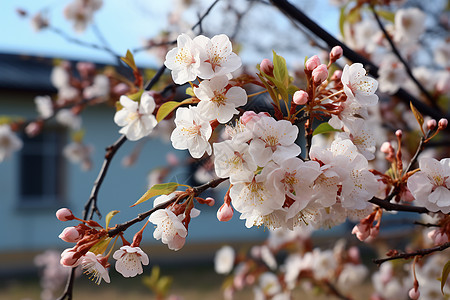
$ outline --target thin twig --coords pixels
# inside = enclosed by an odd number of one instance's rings
[[[436,104],[436,101],[424,87],[416,78],[413,74],[411,69],[408,64],[402,56],[398,50],[390,36],[386,30],[379,17],[373,5],[371,5],[371,9],[380,29],[381,29],[384,35],[391,47],[393,52],[404,66],[406,71],[408,75],[415,84],[424,95],[425,95],[429,102],[434,108],[439,110],[439,108]]]
[[[113,237],[119,233],[124,231],[131,226],[135,224],[144,220],[157,210],[166,208],[168,206],[173,203],[178,199],[175,194],[173,197],[165,202],[160,204],[156,206],[152,209],[143,213],[138,214],[138,216],[133,219],[118,225],[113,229],[108,231],[108,236]],[[221,183],[228,179],[226,178],[219,178],[210,181],[204,184],[197,187],[192,188],[193,192],[193,196],[195,197],[199,195],[203,192],[208,189],[217,187]]]
[[[351,61],[362,63],[371,75],[376,78],[378,77],[378,67],[368,59],[362,56],[351,49],[345,44],[338,40],[313,21],[295,6],[285,0],[271,0],[271,3],[282,11],[286,15],[293,18],[304,26],[325,42],[326,42],[330,49],[335,46],[341,46],[343,50],[343,55]],[[448,118],[440,111],[438,111],[419,100],[403,89],[401,88],[396,92],[395,96],[401,99],[405,104],[409,105],[410,102],[422,113],[430,116],[435,119]],[[449,126],[447,130],[450,130]]]
[[[374,259],[373,262],[379,266],[383,263],[387,261],[399,259],[409,259],[418,256],[424,256],[433,253],[433,252],[442,251],[448,248],[450,248],[450,242],[447,242],[443,244],[442,245],[431,248],[422,249],[412,252],[405,252],[396,254],[386,258],[380,259]]]

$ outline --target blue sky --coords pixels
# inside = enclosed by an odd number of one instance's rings
[[[16,12],[17,7],[24,9],[32,15],[41,10],[45,10],[53,24],[65,32],[72,36],[88,42],[100,43],[92,28],[81,34],[77,34],[72,30],[71,25],[63,16],[64,7],[71,1],[51,0],[5,0],[0,6],[0,52],[39,55],[78,59],[92,59],[97,61],[106,62],[113,61],[110,56],[99,50],[91,49],[68,42],[53,32],[44,31],[37,33],[33,31],[29,18],[22,18]],[[113,49],[120,54],[125,54],[127,49],[131,49],[142,46],[145,38],[154,36],[161,30],[167,27],[166,17],[171,6],[165,1],[130,0],[126,1],[112,0],[105,0],[102,8],[94,15],[97,26]],[[338,21],[337,9],[331,6],[327,0],[320,0],[313,2],[301,0],[291,2],[304,7],[308,5],[312,8],[307,10],[309,15],[330,31],[336,33]],[[135,56],[137,62],[152,65],[158,63],[144,51]],[[194,23],[196,19],[196,12],[188,10],[186,18]],[[277,24],[289,24],[279,14]],[[202,0],[204,8],[212,1]],[[252,59],[252,53],[247,53],[247,58]]]

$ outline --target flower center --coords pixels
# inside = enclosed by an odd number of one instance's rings
[[[225,105],[226,103],[226,99],[227,99],[224,94],[223,91],[214,91],[214,97],[210,100],[213,102],[218,106]]]
[[[196,62],[194,58],[191,54],[189,50],[185,48],[181,48],[178,52],[175,58],[175,60],[179,63],[187,66],[195,63]]]
[[[126,118],[127,122],[130,123],[140,118],[140,114],[137,112],[133,112],[129,114],[128,115]]]

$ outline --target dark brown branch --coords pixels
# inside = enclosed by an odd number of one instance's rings
[[[424,256],[433,253],[433,252],[442,251],[448,248],[450,248],[450,242],[447,242],[443,244],[442,245],[431,248],[417,250],[417,251],[406,253],[408,252],[399,253],[386,258],[380,259],[374,259],[373,262],[379,266],[383,263],[387,261],[399,259],[409,259],[418,256]]]
[[[138,214],[138,216],[133,219],[118,225],[113,229],[108,231],[108,236],[113,237],[129,228],[131,226],[135,224],[144,220],[157,210],[166,208],[177,200],[177,196],[173,196],[173,197],[165,202],[160,204],[156,206],[152,209],[143,213]],[[217,187],[221,183],[228,179],[226,178],[219,178],[210,181],[204,184],[197,187],[192,188],[194,198],[203,192],[208,189]]]
[[[376,78],[378,77],[378,67],[368,59],[357,53],[331,35],[297,8],[285,0],[271,0],[271,3],[282,11],[286,15],[292,18],[304,26],[325,42],[326,42],[330,49],[335,46],[341,46],[343,50],[343,55],[351,61],[362,63],[371,75]],[[435,110],[413,96],[403,89],[401,87],[394,95],[402,100],[405,104],[409,105],[410,101],[422,114],[428,115],[435,119],[448,118],[441,112]]]
[[[436,109],[439,110],[439,106],[437,108],[436,101],[424,87],[416,78],[413,74],[408,64],[402,56],[395,45],[389,34],[386,30],[379,17],[373,5],[371,5],[371,9],[380,29],[381,29],[384,35],[391,47],[394,53],[403,65],[408,75],[415,84],[428,100],[431,105]]]
[[[380,199],[376,197],[373,197],[369,202],[374,204],[388,211],[401,211],[405,212],[424,213],[430,213],[430,211],[424,207],[415,206],[411,206],[393,203],[390,202],[386,199]]]
[[[83,213],[83,218],[84,220],[88,219],[92,219],[95,211],[100,219],[102,217],[97,206],[97,201],[98,193],[106,175],[110,164],[114,156],[117,151],[123,144],[126,140],[126,136],[122,135],[114,144],[106,148],[106,152],[104,161],[100,171],[97,178],[94,183],[89,199],[85,205]]]
[[[66,299],[68,300],[72,300],[72,294],[74,281],[76,268],[75,266],[74,268],[72,268],[68,279],[66,285],[64,293],[58,298],[56,299],[58,300],[62,300]]]

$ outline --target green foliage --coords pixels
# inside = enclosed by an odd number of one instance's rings
[[[132,207],[141,203],[142,203],[155,196],[166,195],[171,193],[175,191],[180,184],[174,182],[170,182],[168,183],[160,184],[156,184],[151,187],[138,201],[131,206]]]
[[[415,108],[411,102],[410,101],[410,106],[411,110],[413,113],[418,123],[423,134],[425,135],[425,132],[424,134],[423,129],[424,119],[421,113]]]
[[[114,211],[111,211],[106,215],[105,220],[106,225],[105,226],[106,230],[109,226],[110,220],[111,220],[113,216],[120,212],[121,211],[116,210],[112,210]]]
[[[443,295],[444,293],[443,289],[450,273],[450,259],[445,265],[442,271],[441,280],[441,291]]]
[[[322,123],[314,130],[313,135],[313,136],[319,134],[327,133],[332,132],[339,132],[342,130],[334,129],[329,123],[325,122],[323,123]]]
[[[133,71],[137,72],[138,70],[137,65],[136,67],[135,61],[133,55],[130,50],[127,50],[126,56],[124,57],[120,57],[121,60],[126,63],[129,67],[133,69]]]
[[[156,117],[157,121],[159,122],[162,120],[178,107],[185,104],[190,104],[195,103],[194,99],[193,98],[189,98],[180,102],[174,101],[169,101],[161,105],[157,112]]]
[[[151,275],[149,276],[144,277],[143,282],[143,283],[153,291],[157,297],[157,299],[164,299],[167,295],[171,287],[173,280],[173,278],[168,276],[160,276],[160,270],[159,266],[154,266],[151,271]]]

